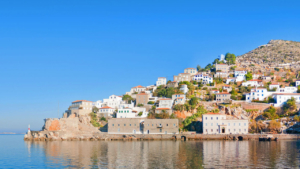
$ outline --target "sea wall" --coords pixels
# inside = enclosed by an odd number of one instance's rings
[[[62,141],[69,140],[67,141],[84,140],[107,140],[111,141],[116,140],[259,140],[260,137],[267,138],[271,136],[274,140],[276,138],[279,140],[296,140],[300,139],[300,135],[298,134],[260,134],[217,134],[212,135],[200,134],[195,134],[191,132],[187,134],[118,134],[96,133],[89,134],[83,133],[77,133],[77,135],[68,135],[64,132],[49,132],[41,131],[41,135],[45,135],[48,137],[27,137],[23,140],[38,141]]]

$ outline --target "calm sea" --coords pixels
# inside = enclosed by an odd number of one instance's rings
[[[300,168],[300,141],[280,141],[276,142],[242,141],[147,141],[74,141],[32,142],[23,141],[23,135],[0,135],[0,168],[131,168],[200,168]]]

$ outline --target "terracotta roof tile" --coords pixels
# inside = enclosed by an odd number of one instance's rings
[[[104,107],[98,108],[101,109],[114,109],[108,106],[106,106]]]
[[[223,92],[221,93],[215,93],[218,95],[227,94],[231,94],[227,92]]]
[[[156,110],[170,110],[170,108],[156,108]]]
[[[140,85],[137,86],[132,88],[146,88]]]

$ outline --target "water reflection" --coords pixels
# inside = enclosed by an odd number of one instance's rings
[[[284,168],[288,167],[295,168],[299,168],[299,156],[300,142],[296,141],[260,142],[256,141],[189,141],[185,142],[181,141],[62,141],[55,141],[51,142],[25,142],[28,150],[28,156],[32,156],[37,153],[42,153],[45,157],[45,167],[52,167],[85,168],[225,168],[230,167],[253,168],[257,167]]]

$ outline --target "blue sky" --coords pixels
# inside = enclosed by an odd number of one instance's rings
[[[59,114],[63,113],[73,100],[82,99],[94,101],[106,98],[112,94],[122,95],[133,86],[154,84],[158,77],[164,76],[172,80],[172,76],[182,72],[185,67],[196,67],[199,63],[202,67],[211,62],[221,54],[229,52],[241,55],[273,39],[279,39],[300,41],[300,22],[299,1],[212,1],[115,1],[70,1],[39,1],[8,0],[0,2],[0,132],[25,132],[29,123],[34,131],[41,129],[45,118],[57,117],[59,104]]]

